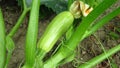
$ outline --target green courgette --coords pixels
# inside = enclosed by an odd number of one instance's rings
[[[72,24],[74,20],[74,18],[72,14],[68,11],[65,11],[61,13],[56,16],[51,22],[46,29],[44,33],[38,43],[38,49],[39,47],[41,51],[42,50],[46,52],[49,52],[52,48],[53,46],[56,42],[68,29]]]

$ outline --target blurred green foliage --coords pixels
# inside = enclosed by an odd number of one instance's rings
[[[59,13],[63,11],[67,10],[68,6],[68,0],[41,0],[40,4],[41,2],[41,5],[44,5],[49,8],[53,10],[54,12]],[[80,0],[82,1],[94,7],[95,7],[103,1],[104,0]],[[26,0],[26,4],[28,7],[31,6],[32,0]],[[18,1],[18,5],[21,6],[22,6],[22,0],[16,0]]]
[[[67,10],[67,0],[41,0],[41,5],[44,5],[49,8],[53,10],[54,12],[59,13],[63,11]],[[32,0],[26,0],[26,4],[28,7],[31,6]],[[18,1],[18,5],[21,6],[22,6],[22,0],[16,0]]]

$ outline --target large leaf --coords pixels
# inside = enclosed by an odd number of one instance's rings
[[[54,12],[59,13],[63,11],[67,10],[68,6],[68,0],[40,0],[41,2],[40,1],[41,5],[45,5],[46,7],[51,8]],[[103,1],[104,0],[80,0],[90,5],[91,6],[95,7]],[[24,0],[26,1],[26,4],[29,8],[31,6],[32,0]],[[22,0],[16,0],[18,1],[18,5],[22,6]]]
[[[67,10],[67,0],[41,0],[41,4],[42,4],[48,7],[49,8],[51,8],[54,12],[59,13],[59,12]]]
[[[62,11],[68,10],[67,9],[67,1],[69,0],[40,0],[41,2],[40,1],[41,5],[45,5],[46,7],[51,8],[54,12],[59,13]],[[24,0],[26,1],[26,4],[29,8],[31,6],[32,0]],[[21,6],[22,6],[22,0],[16,0],[18,1],[18,5]]]

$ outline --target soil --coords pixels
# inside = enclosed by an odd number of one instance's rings
[[[109,33],[113,32],[120,36],[120,32],[116,31],[117,27],[118,28],[120,29],[120,15],[119,15],[117,16],[110,21],[109,22],[109,23],[104,26],[92,35],[82,41],[76,49],[76,56],[73,61],[64,65],[59,67],[60,68],[73,68],[77,67],[82,63],[84,63],[94,57],[102,53],[103,53],[103,48],[102,50],[101,43],[102,45],[105,49],[106,50],[107,50],[117,45],[118,44],[120,44],[120,37],[115,37]],[[10,62],[8,66],[8,68],[19,68],[24,62],[24,58],[25,54],[24,53],[25,41],[26,31],[28,23],[29,16],[27,15],[23,23],[20,27],[20,28],[17,32],[13,38],[13,39],[15,43],[15,49],[12,55]],[[15,24],[19,17],[22,12],[21,8],[17,6],[16,1],[13,3],[10,2],[9,4],[4,2],[0,2],[2,9],[4,17],[6,29],[6,33],[7,35]],[[116,65],[120,67],[120,52],[117,53],[110,57],[113,59],[106,60],[94,67],[97,68],[110,68],[109,60],[113,60]],[[46,27],[54,16],[56,15],[54,14],[50,15],[52,16],[46,17],[44,19],[40,19],[39,24],[39,29],[38,38],[40,38],[40,37],[43,33]],[[107,11],[103,14],[106,14],[107,12],[113,10],[111,9]],[[119,4],[114,5],[116,6],[120,6]]]

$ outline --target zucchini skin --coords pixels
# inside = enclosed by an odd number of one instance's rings
[[[40,40],[38,42],[38,49],[39,47],[41,51],[42,50],[46,52],[49,52],[52,48],[56,42],[68,29],[72,24],[74,20],[74,18],[72,14],[68,11],[65,11],[61,13],[56,16],[50,23],[46,29]]]

